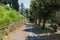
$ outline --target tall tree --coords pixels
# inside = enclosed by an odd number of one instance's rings
[[[18,0],[12,0],[12,8],[13,8],[18,11],[19,9],[19,7]]]
[[[11,5],[9,6],[11,7],[17,11],[19,10],[19,7],[18,0],[0,0],[0,2],[6,5],[7,4]]]
[[[49,20],[50,19],[50,20],[53,20],[51,19],[52,18],[52,14],[56,15],[56,11],[58,11],[60,9],[60,0],[32,0],[31,5],[30,7],[36,19],[39,19],[40,22],[39,23],[41,22],[42,19],[43,19],[43,27],[42,28],[45,28],[45,23],[47,22],[47,20]],[[53,17],[54,17],[54,16]],[[55,20],[54,21],[55,21]],[[56,23],[56,22],[55,23]]]

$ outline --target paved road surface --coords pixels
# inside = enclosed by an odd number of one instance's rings
[[[33,25],[35,25],[33,23],[28,23],[27,26],[23,26],[23,27],[18,28],[16,30],[11,33],[5,38],[5,40],[60,40],[60,33],[59,34],[52,34],[51,36],[49,32],[50,32],[50,30],[48,31],[48,28],[47,31],[43,30],[40,31],[41,33],[39,34],[39,36],[37,34],[38,34],[38,30],[36,30],[38,28],[34,29],[34,26]],[[48,31],[48,32],[47,31]]]
[[[30,32],[23,31],[23,30],[33,28],[33,26],[32,28],[33,23],[29,23],[28,26],[29,27],[24,26],[20,28],[19,28],[8,35],[5,39],[6,40],[26,40],[28,39],[25,37],[30,36],[36,35]],[[32,39],[33,38],[29,39],[32,40]],[[30,31],[32,31],[31,29]]]

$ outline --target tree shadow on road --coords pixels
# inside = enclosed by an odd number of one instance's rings
[[[39,36],[29,36],[25,39],[28,40],[60,40],[60,34],[51,34],[51,35]]]
[[[23,30],[23,31],[27,32],[31,32],[35,34],[39,34],[48,33],[54,33],[54,30],[48,29],[50,28],[41,29],[41,27],[36,26],[32,25],[34,26],[29,25],[25,26],[28,28]]]
[[[35,26],[33,24],[33,26],[29,24],[28,26],[27,24],[28,29],[24,29],[23,31],[33,33],[37,35],[38,36],[32,36],[30,35],[26,37],[26,40],[60,40],[60,34],[57,34],[53,31],[55,30],[48,29],[50,28],[41,29],[41,27]],[[31,28],[31,26],[32,26],[32,27]],[[29,29],[29,27],[30,27],[30,28]]]

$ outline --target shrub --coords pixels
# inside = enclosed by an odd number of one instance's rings
[[[23,20],[25,18],[23,16],[18,13],[18,12],[11,8],[7,6],[0,6],[0,28],[6,27],[8,25],[14,22],[16,22],[20,20]]]

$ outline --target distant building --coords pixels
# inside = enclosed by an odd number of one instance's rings
[[[19,11],[23,16],[24,12],[24,4],[22,2],[19,8]]]

